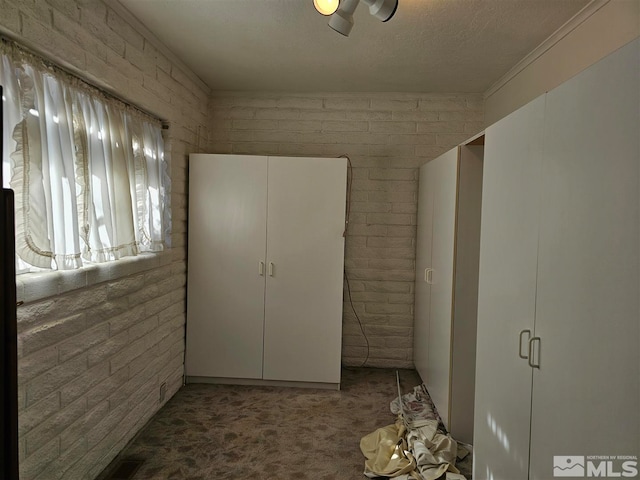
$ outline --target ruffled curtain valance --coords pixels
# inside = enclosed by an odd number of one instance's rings
[[[16,200],[16,251],[20,261],[34,267],[57,269],[72,269],[80,267],[85,261],[103,262],[144,251],[158,251],[164,249],[170,228],[168,159],[165,155],[160,122],[88,86],[78,79],[47,65],[14,45],[2,42],[0,52],[0,82],[3,86],[3,178],[14,191]]]

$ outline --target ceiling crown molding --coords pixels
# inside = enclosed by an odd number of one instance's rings
[[[546,39],[541,44],[528,54],[514,66],[504,75],[488,88],[484,94],[484,98],[488,98],[495,93],[559,42],[612,0],[593,0],[590,2]]]

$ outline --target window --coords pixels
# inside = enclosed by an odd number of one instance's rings
[[[87,262],[104,262],[145,251],[161,251],[165,246],[170,232],[168,160],[165,156],[161,125],[159,121],[107,95],[4,41],[1,46],[0,82],[3,86],[3,186],[14,189],[16,201],[16,251],[20,271],[27,271],[32,267],[51,269],[75,269]]]

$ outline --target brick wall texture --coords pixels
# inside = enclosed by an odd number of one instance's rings
[[[182,386],[186,285],[186,173],[188,153],[202,151],[208,116],[209,89],[165,55],[114,10],[99,0],[0,0],[0,32],[83,77],[95,85],[145,109],[168,123],[167,145],[171,160],[173,231],[171,252],[162,256],[153,268],[79,290],[25,304],[18,309],[20,470],[22,479],[94,479],[161,406],[159,391],[161,383],[167,384],[166,401]]]
[[[210,152],[227,153],[296,156],[331,156],[348,155],[352,165],[351,213],[345,249],[345,264],[351,292],[351,303],[346,287],[343,313],[343,364],[350,366],[395,367],[413,367],[413,318],[417,197],[419,167],[467,139],[483,129],[483,99],[481,95],[458,94],[288,94],[214,92],[211,101]]]
[[[97,86],[147,110],[168,123],[167,147],[171,157],[172,250],[151,268],[66,293],[26,303],[18,309],[19,347],[19,413],[21,479],[94,479],[161,406],[159,385],[167,383],[166,401],[181,387],[183,369],[186,284],[187,158],[193,152],[326,156],[349,155],[353,166],[352,206],[345,253],[352,300],[370,344],[367,366],[411,367],[417,178],[418,167],[482,129],[482,98],[478,95],[379,94],[214,94],[133,25],[102,0],[0,0],[0,32],[85,78]],[[343,364],[361,365],[367,355],[366,343],[349,302],[344,303]]]

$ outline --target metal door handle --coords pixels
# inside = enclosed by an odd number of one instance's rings
[[[262,261],[260,261],[259,264],[259,274],[260,276],[264,276],[264,271],[265,263]]]
[[[528,350],[528,363],[530,367],[535,368],[540,368],[540,353],[541,337],[533,337],[529,339]],[[533,346],[535,341],[536,343],[537,341],[538,347],[537,363],[534,363]]]
[[[269,262],[269,270],[268,272],[269,276],[273,277],[274,275],[274,264],[273,262]]]
[[[525,329],[520,332],[519,337],[519,351],[518,353],[520,358],[524,359],[528,359],[530,355],[523,355],[522,352],[522,342],[523,334],[528,333],[530,339],[531,335],[531,330],[529,329]]]

